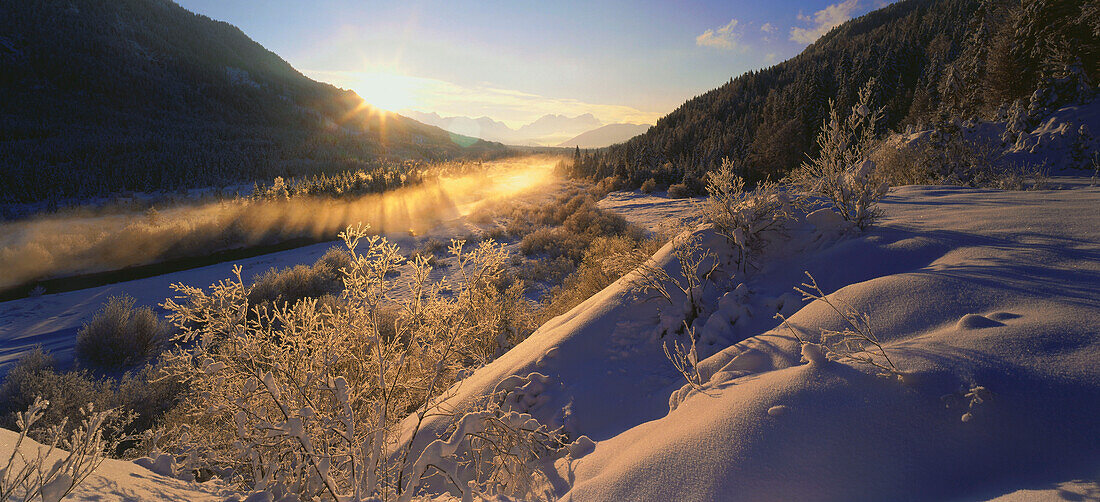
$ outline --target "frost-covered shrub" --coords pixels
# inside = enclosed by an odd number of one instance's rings
[[[572,232],[563,227],[550,227],[537,230],[527,235],[521,240],[519,248],[522,253],[527,256],[538,255],[545,255],[552,259],[564,256],[575,262],[582,258],[585,249],[592,238],[583,233]]]
[[[668,198],[686,198],[690,197],[694,194],[687,185],[683,183],[677,183],[669,186],[668,193]]]
[[[888,376],[902,380],[903,375],[889,355],[872,327],[869,315],[838,299],[831,299],[820,289],[812,275],[806,272],[809,281],[794,289],[803,295],[803,301],[820,301],[843,319],[847,327],[841,330],[821,329],[819,343],[807,340],[798,329],[791,325],[782,314],[777,313],[776,317],[789,329],[802,346],[803,360],[813,365],[820,365],[827,361],[829,356],[870,366],[878,370],[880,375]]]
[[[76,343],[76,355],[82,361],[93,366],[106,369],[132,366],[148,360],[157,355],[164,347],[168,330],[164,322],[148,307],[134,308],[135,299],[127,296],[111,297],[96,315],[78,331]]]
[[[22,357],[9,371],[0,387],[0,427],[16,431],[18,412],[30,407],[39,396],[51,403],[39,419],[40,430],[31,432],[32,438],[42,441],[47,439],[41,435],[42,430],[65,423],[76,423],[82,416],[80,410],[90,404],[97,409],[116,411],[117,420],[111,420],[104,428],[104,436],[113,443],[124,440],[126,436],[139,434],[149,429],[174,407],[184,387],[181,382],[161,377],[157,368],[151,365],[144,366],[141,370],[123,375],[117,378],[99,378],[84,370],[58,371],[53,358],[37,347]],[[133,443],[126,442],[111,454],[120,454]]]
[[[413,412],[421,421],[427,414],[439,412],[440,394],[453,383],[460,369],[483,364],[529,332],[521,286],[501,291],[494,286],[508,258],[502,247],[488,240],[467,251],[459,240],[449,246],[458,270],[446,296],[438,293],[445,285],[428,281],[429,268],[421,257],[414,259],[409,270],[394,278],[390,272],[407,261],[395,246],[360,227],[349,227],[342,235],[351,257],[338,301],[323,305],[313,298],[277,305],[252,306],[237,267],[235,277],[217,283],[209,291],[179,284],[173,286],[180,295],[165,302],[171,321],[181,330],[175,339],[181,343],[165,356],[164,374],[189,383],[177,417],[158,449],[188,460],[188,466],[220,472],[246,489],[286,490],[304,499],[362,500],[371,496],[401,494],[409,488],[409,462],[388,460],[397,443],[396,422]],[[412,293],[393,296],[396,288]]]
[[[644,181],[641,185],[639,189],[644,193],[651,193],[657,190],[658,185],[654,178],[649,178],[648,180]]]
[[[14,431],[17,426],[19,413],[31,407],[39,397],[51,402],[51,406],[40,413],[39,426],[53,427],[79,416],[79,410],[91,401],[100,409],[107,409],[113,406],[115,400],[109,383],[94,377],[86,371],[57,372],[54,358],[40,349],[36,348],[22,357],[6,374],[0,388],[0,426]],[[45,439],[35,435],[34,439]]]
[[[659,247],[659,242],[653,239],[639,240],[625,236],[597,237],[585,252],[583,259],[575,271],[564,278],[559,285],[553,287],[543,299],[542,307],[539,312],[539,319],[543,322],[564,313],[605,288],[624,275],[644,263]]]
[[[735,251],[738,268],[743,271],[754,265],[753,260],[766,244],[766,233],[780,231],[783,224],[791,218],[791,204],[787,196],[774,182],[760,182],[754,190],[745,191],[744,180],[736,174],[738,170],[729,159],[723,159],[720,168],[707,174],[707,189],[709,196],[704,205],[704,213],[707,220],[715,225],[716,231],[725,237]]]
[[[1011,190],[1038,189],[1044,185],[1046,176],[1044,166],[1028,165],[1006,161],[1003,147],[979,139],[968,137],[965,130],[953,124],[941,124],[925,136],[909,141],[895,136],[882,143],[871,155],[878,174],[894,185],[919,184],[945,184]]]
[[[43,502],[58,502],[71,492],[101,464],[109,444],[103,437],[104,426],[114,414],[109,411],[96,411],[93,404],[81,409],[82,420],[70,430],[64,423],[44,428],[40,422],[44,412],[50,405],[49,401],[38,398],[25,410],[18,413],[17,426],[19,434],[7,459],[0,459],[0,501],[37,499]],[[46,438],[40,445],[26,444],[29,433],[38,429]]]
[[[664,299],[675,311],[679,306],[678,319],[671,324],[677,325],[677,332],[692,328],[694,322],[703,311],[703,285],[711,280],[711,275],[719,268],[718,256],[709,249],[702,249],[699,236],[691,233],[684,233],[672,239],[673,255],[679,265],[679,272],[671,274],[658,265],[647,254],[631,279],[631,288],[637,294],[649,294],[651,299]],[[674,295],[677,290],[684,296],[683,303],[678,304]]]
[[[265,301],[274,302],[294,302],[303,298],[315,298],[338,293],[341,287],[342,275],[341,270],[350,265],[351,259],[347,252],[338,248],[331,248],[313,266],[299,265],[281,270],[272,268],[255,280],[249,292],[249,299],[254,305]]]
[[[860,90],[858,100],[845,119],[841,119],[834,102],[830,101],[830,113],[817,137],[818,155],[811,158],[792,174],[791,181],[804,192],[825,197],[845,220],[856,223],[861,229],[870,226],[880,213],[876,203],[886,192],[889,186],[887,182],[875,176],[875,165],[868,157],[875,138],[877,125],[883,115],[883,108],[872,108],[872,80]]]
[[[441,478],[441,483],[464,495],[464,500],[473,500],[474,495],[504,495],[529,500],[554,501],[553,485],[545,472],[553,469],[553,460],[570,455],[581,456],[586,447],[590,449],[593,443],[586,436],[571,444],[561,430],[551,430],[530,415],[508,409],[493,395],[489,405],[484,409],[463,414],[447,437],[438,439],[427,445],[409,468],[410,478],[408,486],[399,500],[411,500],[422,480],[430,480],[434,477]]]

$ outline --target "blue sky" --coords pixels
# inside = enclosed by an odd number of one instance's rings
[[[336,0],[295,1],[287,0],[176,0],[186,9],[239,26],[245,33],[311,77],[357,91],[368,102],[393,111],[415,110],[445,115],[488,116],[517,127],[547,113],[574,115],[591,112],[604,122],[651,123],[691,97],[707,91],[748,70],[765,67],[795,55],[834,25],[883,5],[880,0],[746,2],[566,1],[553,2],[408,0],[393,2]]]

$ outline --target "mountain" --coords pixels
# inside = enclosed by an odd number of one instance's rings
[[[309,79],[235,27],[185,10],[169,0],[74,0],[61,2],[24,0],[0,3],[0,96],[0,202],[27,202],[63,197],[84,197],[121,191],[177,188],[375,167],[403,159],[434,159],[491,155],[504,151],[502,146],[463,137],[367,106],[357,94]]]
[[[565,147],[599,148],[623,142],[647,131],[652,126],[643,124],[636,124],[622,123],[620,124],[609,124],[583,133],[556,146]]]
[[[444,117],[434,112],[428,113],[413,111],[405,111],[406,115],[424,123],[436,126],[454,133],[512,145],[533,146],[553,146],[566,139],[602,126],[602,122],[589,113],[572,117],[554,114],[545,115],[530,123],[514,129],[501,122],[486,117],[474,118],[462,116],[454,116]]]
[[[973,116],[995,117],[1008,104],[1021,99],[1023,107],[1051,105],[1067,96],[1045,91],[1037,95],[1052,102],[1028,104],[1031,95],[1056,80],[1075,79],[1079,88],[1094,89],[1100,78],[1100,9],[1096,3],[1061,0],[1032,0],[996,2],[977,0],[903,0],[838,26],[791,59],[771,67],[746,73],[688,101],[660,120],[643,135],[577,160],[574,174],[592,178],[618,176],[634,187],[653,177],[660,184],[682,183],[696,188],[706,172],[718,166],[724,156],[740,163],[747,181],[781,177],[816,152],[815,137],[829,111],[830,99],[842,110],[850,109],[860,89],[874,78],[874,103],[885,108],[884,129],[965,120]]]
[[[527,142],[520,139],[516,131],[512,129],[505,124],[485,116],[478,118],[473,118],[462,116],[443,117],[434,112],[428,113],[413,111],[403,112],[408,116],[423,123],[435,126],[454,133],[495,142],[518,144],[526,144]]]
[[[518,130],[521,136],[535,138],[549,138],[560,136],[570,137],[601,126],[604,124],[591,114],[588,113],[574,117],[568,117],[563,115],[551,114],[546,115],[529,124],[522,126]]]

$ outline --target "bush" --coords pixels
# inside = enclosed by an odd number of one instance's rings
[[[1042,166],[1023,165],[1006,162],[1003,152],[992,144],[967,138],[959,127],[950,124],[939,126],[929,134],[916,141],[906,142],[899,138],[891,138],[876,149],[871,157],[875,164],[879,176],[896,185],[915,184],[947,184],[1008,190],[1039,189],[1044,186],[1046,176]]]
[[[858,100],[845,120],[841,119],[834,103],[830,99],[830,113],[817,137],[819,156],[810,159],[791,175],[792,182],[804,192],[825,197],[845,220],[853,222],[862,229],[871,225],[881,214],[876,202],[886,193],[889,184],[875,176],[875,163],[868,158],[875,138],[877,125],[883,115],[883,109],[872,109],[871,96],[874,80],[872,79],[860,90]]]
[[[640,191],[644,193],[650,193],[654,192],[657,188],[657,181],[653,178],[651,178],[642,183],[640,187]]]
[[[777,184],[770,182],[760,182],[755,189],[748,191],[744,190],[744,180],[734,173],[739,171],[729,159],[724,159],[719,169],[708,174],[707,190],[709,195],[704,206],[704,217],[715,226],[715,230],[725,237],[737,254],[738,269],[744,271],[754,264],[755,255],[761,252],[766,242],[765,234],[782,230],[784,222],[791,220],[791,205],[785,193],[780,190]]]
[[[208,291],[183,285],[173,286],[181,295],[164,303],[179,331],[178,346],[165,356],[165,373],[189,384],[173,428],[165,431],[167,452],[190,452],[194,467],[233,473],[232,481],[250,489],[272,480],[304,499],[327,497],[338,500],[400,494],[418,480],[405,477],[414,458],[402,458],[394,452],[397,423],[411,412],[418,421],[438,411],[439,397],[456,379],[460,371],[483,364],[530,333],[534,324],[518,283],[502,291],[495,286],[509,258],[501,246],[486,240],[466,252],[463,241],[452,241],[450,250],[456,263],[451,295],[440,295],[441,284],[430,284],[423,258],[414,259],[409,271],[391,280],[387,273],[406,262],[397,248],[379,236],[367,237],[364,227],[352,227],[342,234],[351,258],[338,302],[323,306],[314,300],[258,308],[255,320],[242,314],[252,309],[237,266],[234,278],[219,282]],[[403,299],[391,299],[387,293],[397,286],[422,293]]]
[[[683,183],[678,183],[670,186],[668,192],[668,197],[673,198],[687,198],[692,196],[693,194],[687,185]]]
[[[337,293],[341,287],[342,276],[341,269],[348,267],[351,263],[350,255],[345,251],[335,247],[327,251],[313,266],[299,265],[281,270],[272,268],[255,280],[248,294],[250,302],[254,304],[261,304],[265,302],[280,303],[286,302],[291,303],[303,298],[319,298]]]
[[[77,332],[76,353],[78,359],[93,366],[104,369],[114,369],[133,366],[155,357],[164,347],[168,330],[166,324],[148,307],[134,308],[135,299],[127,296],[111,297],[99,312]]]
[[[628,236],[597,237],[586,250],[580,265],[557,286],[553,287],[542,301],[542,307],[539,313],[539,322],[545,322],[568,311],[640,265],[659,248],[660,243],[655,239],[638,240]]]
[[[90,403],[98,410],[115,410],[115,416],[122,420],[113,420],[104,428],[105,437],[114,443],[128,436],[140,434],[150,429],[175,406],[184,387],[181,382],[168,378],[163,378],[158,367],[147,365],[135,373],[127,373],[116,379],[96,377],[86,370],[59,372],[52,356],[37,348],[25,355],[10,369],[0,387],[0,427],[17,430],[18,413],[32,406],[36,399],[41,398],[51,403],[39,419],[39,425],[44,429],[61,425],[78,423],[82,416],[81,409]],[[39,440],[47,439],[42,431],[31,433],[32,438]],[[132,442],[122,445],[116,453],[121,453],[126,446],[132,446]]]
[[[114,397],[110,386],[106,381],[97,379],[85,370],[57,373],[55,359],[39,347],[27,353],[9,370],[0,386],[0,425],[11,430],[17,430],[17,414],[32,406],[37,398],[44,398],[51,403],[45,410],[39,424],[48,428],[80,416],[80,409],[92,401],[98,409],[110,409],[114,403]]]
[[[12,447],[12,452],[0,468],[0,500],[31,500],[37,498],[45,502],[59,501],[67,495],[101,464],[109,444],[103,437],[104,426],[115,416],[112,411],[96,411],[91,405],[81,410],[81,419],[73,429],[67,432],[64,427],[44,427],[40,423],[44,413],[50,405],[49,401],[38,398],[25,411],[18,414],[18,429],[20,433]],[[23,441],[37,432],[45,436],[43,444],[24,448]],[[67,452],[57,450],[63,447]]]

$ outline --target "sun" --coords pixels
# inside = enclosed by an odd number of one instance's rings
[[[368,103],[378,108],[393,112],[416,107],[420,104],[417,91],[419,86],[415,78],[387,73],[371,72],[357,74],[355,80],[347,84]]]

